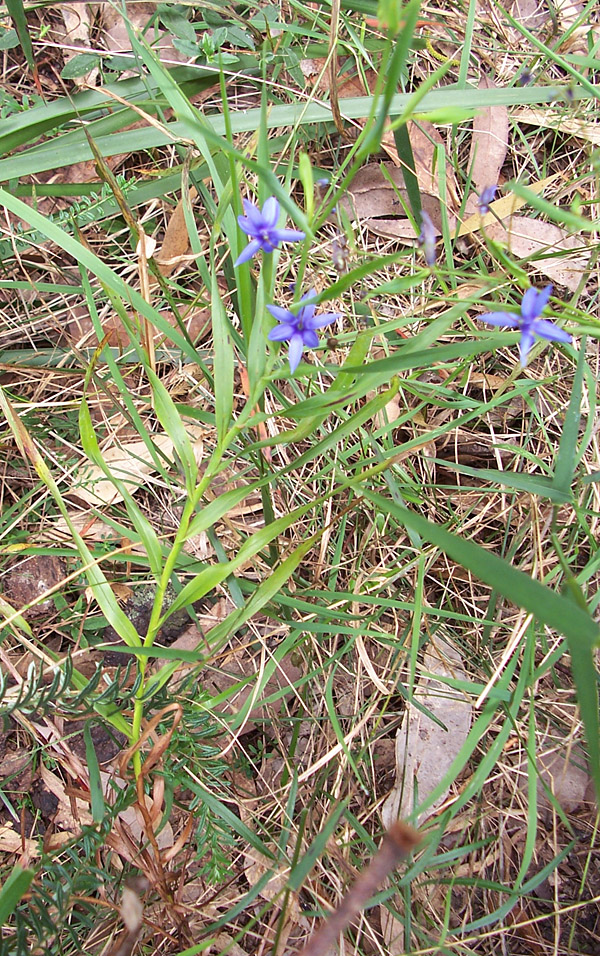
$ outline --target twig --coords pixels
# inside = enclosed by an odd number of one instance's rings
[[[369,865],[360,875],[339,906],[314,934],[307,944],[296,956],[323,956],[335,942],[356,915],[360,912],[375,893],[378,887],[389,874],[421,841],[420,835],[408,825],[398,820],[385,835],[379,850]]]

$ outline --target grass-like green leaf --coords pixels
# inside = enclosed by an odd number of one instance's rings
[[[92,817],[96,823],[101,823],[105,815],[105,805],[100,770],[91,732],[91,721],[86,721],[83,730],[87,767],[89,776],[90,790],[90,797]]]
[[[19,39],[20,44],[30,69],[35,72],[35,61],[33,53],[33,47],[25,10],[23,0],[6,0],[6,6],[13,23]]]
[[[569,495],[577,462],[576,450],[581,416],[581,408],[582,388],[585,365],[586,337],[584,336],[579,345],[578,360],[570,399],[563,425],[561,438],[552,483],[555,490]]]
[[[20,901],[28,890],[35,876],[35,871],[31,869],[24,869],[20,866],[16,864],[0,890],[0,926],[4,925]]]

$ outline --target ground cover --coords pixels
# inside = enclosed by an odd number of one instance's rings
[[[24,953],[288,954],[309,954],[599,953],[600,943],[597,795],[600,791],[597,676],[598,620],[598,121],[599,17],[594,2],[405,4],[364,0],[309,4],[12,3],[0,8],[3,83],[0,93],[0,460],[1,518],[0,953]],[[325,922],[355,886],[356,905],[343,926]]]

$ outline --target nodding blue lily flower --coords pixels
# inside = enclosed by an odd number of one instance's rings
[[[572,342],[571,335],[551,322],[540,317],[547,303],[552,291],[552,284],[539,291],[532,287],[525,292],[522,300],[520,314],[512,314],[504,312],[493,312],[483,314],[480,318],[491,325],[515,328],[521,330],[520,350],[521,366],[525,367],[530,349],[534,343],[534,337],[538,336],[547,340],[568,343]]]
[[[477,201],[477,205],[482,215],[486,215],[490,210],[490,204],[493,200],[497,189],[497,185],[489,185],[483,189]]]
[[[267,253],[271,253],[283,242],[295,242],[305,239],[305,233],[296,230],[282,229],[276,228],[280,213],[280,205],[277,199],[273,195],[265,201],[262,210],[248,200],[242,200],[246,216],[238,216],[238,222],[241,229],[252,239],[235,261],[234,266],[238,266],[251,258],[261,249]]]
[[[427,265],[431,267],[435,264],[436,256],[436,229],[430,216],[425,210],[421,210],[421,232],[417,241],[419,246],[423,248]]]
[[[268,333],[268,340],[276,342],[290,341],[288,355],[290,370],[293,374],[300,362],[304,347],[313,348],[318,346],[319,340],[315,330],[327,326],[341,317],[339,313],[323,313],[319,315],[315,315],[316,304],[301,305],[309,300],[315,298],[316,293],[313,288],[300,299],[299,307],[295,313],[282,307],[268,305],[267,309],[279,324]]]

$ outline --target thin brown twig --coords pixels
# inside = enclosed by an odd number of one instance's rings
[[[385,835],[380,848],[371,862],[359,876],[338,907],[313,935],[307,944],[296,956],[323,956],[336,941],[352,920],[361,911],[383,881],[390,873],[421,841],[420,835],[405,823],[397,821]]]

